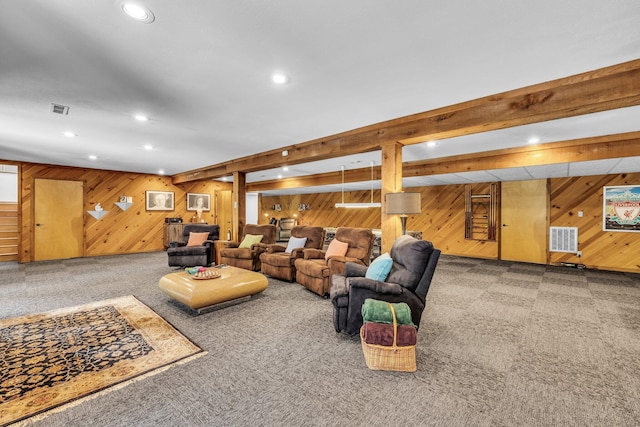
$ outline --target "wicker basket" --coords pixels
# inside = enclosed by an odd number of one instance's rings
[[[385,346],[366,343],[363,336],[363,327],[360,331],[360,335],[363,353],[367,367],[372,370],[386,370],[391,371],[416,372],[416,363],[415,346],[396,346],[397,332],[397,322],[395,312],[392,305],[389,304],[392,313],[393,319],[394,337],[392,346]]]

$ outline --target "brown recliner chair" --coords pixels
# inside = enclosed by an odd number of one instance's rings
[[[261,225],[255,224],[246,224],[243,230],[242,237],[239,242],[226,242],[220,252],[220,263],[249,270],[256,271],[260,270],[260,254],[265,251],[268,245],[275,243],[276,235],[276,226],[272,224],[265,224]],[[251,239],[256,236],[262,236],[261,240],[260,238]],[[252,244],[250,240],[255,240]]]
[[[291,235],[289,239],[289,244],[285,246],[279,244],[269,245],[266,251],[260,255],[261,265],[261,273],[271,276],[271,277],[292,282],[296,275],[295,260],[302,257],[304,248],[313,249],[322,249],[324,242],[324,231],[323,227],[306,226],[296,226],[291,229]],[[301,239],[306,239],[303,244]],[[289,253],[286,249],[290,249]]]
[[[336,274],[343,274],[345,262],[351,262],[365,266],[369,266],[375,236],[370,229],[358,228],[340,227],[336,231],[334,240],[347,244],[346,253],[342,255],[335,255],[326,257],[327,251],[331,250],[331,246],[325,251],[318,249],[303,249],[303,257],[295,260],[296,276],[296,281],[318,295],[325,296],[329,294],[331,287],[331,275]]]

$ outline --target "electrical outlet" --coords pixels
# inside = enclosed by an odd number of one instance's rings
[[[582,257],[582,253],[583,252],[579,251],[576,253],[577,257]]]

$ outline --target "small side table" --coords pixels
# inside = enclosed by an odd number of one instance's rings
[[[214,243],[215,261],[215,265],[219,265],[220,263],[221,257],[220,253],[221,251],[225,246],[225,244],[229,242],[229,240],[215,240]]]

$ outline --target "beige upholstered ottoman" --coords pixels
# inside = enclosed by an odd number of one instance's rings
[[[226,306],[232,303],[239,302],[263,291],[268,287],[268,279],[260,273],[230,266],[223,268],[215,268],[214,270],[219,271],[221,276],[215,279],[201,280],[194,279],[185,271],[171,273],[162,277],[159,282],[159,288],[165,293],[199,313],[205,309]]]

